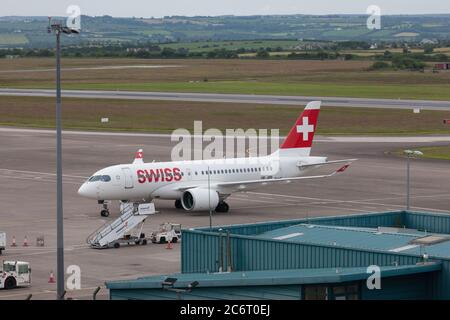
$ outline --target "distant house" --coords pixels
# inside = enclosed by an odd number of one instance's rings
[[[450,62],[445,62],[447,63],[439,63],[435,64],[434,68],[438,70],[450,70]]]
[[[437,39],[425,39],[427,38],[423,39],[420,43],[420,45],[437,45],[439,43]]]

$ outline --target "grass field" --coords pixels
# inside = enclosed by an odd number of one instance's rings
[[[431,159],[444,160],[450,160],[450,145],[448,146],[426,147],[413,148],[415,149],[413,150],[419,150],[423,152],[423,156],[420,157],[423,158]],[[398,150],[393,153],[399,156],[403,156],[404,158],[403,150]]]
[[[418,99],[441,100],[450,100],[450,94],[449,87],[445,85],[391,85],[387,86],[381,85],[376,86],[370,85],[347,84],[341,85],[334,83],[285,83],[263,82],[253,81],[249,82],[241,81],[215,81],[203,82],[144,83],[122,83],[104,84],[96,83],[70,84],[62,85],[64,89],[116,90],[147,91],[178,92],[226,93],[253,94],[257,94],[262,95],[266,94],[281,95],[324,96],[347,97],[381,98],[394,99]],[[40,88],[49,88],[53,86],[43,86]]]
[[[321,61],[253,60],[203,60],[199,59],[181,60],[101,59],[63,59],[63,70],[62,74],[63,88],[70,89],[136,90],[143,91],[168,91],[265,94],[336,96],[378,98],[425,99],[450,100],[450,72],[441,72],[436,74],[404,71],[367,71],[371,63],[367,61]],[[11,60],[1,59],[0,64],[0,87],[25,88],[54,88],[54,71],[38,71],[54,67],[54,59],[21,59]],[[74,67],[116,66],[118,65],[176,65],[176,68],[163,69],[80,70],[69,70]]]
[[[20,34],[0,33],[0,45],[12,45],[10,46],[19,45],[23,45],[28,43],[28,40],[26,36],[22,34]]]
[[[120,131],[170,132],[175,129],[180,128],[192,129],[194,120],[202,120],[204,129],[210,128],[227,129],[241,128],[270,129],[280,129],[281,134],[286,134],[303,109],[303,106],[287,106],[217,103],[180,102],[164,101],[110,100],[90,99],[68,99],[63,99],[63,125],[65,129]],[[448,116],[448,112],[434,111],[424,111],[419,114],[414,114],[408,110],[395,110],[324,107],[321,113],[319,121],[318,133],[329,135],[399,135],[422,134],[450,134],[450,126],[442,125],[442,118]],[[50,98],[18,97],[1,97],[0,102],[0,125],[28,127],[54,128],[54,99]],[[101,117],[108,117],[111,121],[107,124],[100,124]]]
[[[300,43],[296,40],[243,40],[241,41],[202,41],[185,43],[181,43],[161,44],[160,47],[167,47],[175,49],[184,48],[188,49],[192,52],[206,52],[215,50],[219,49],[236,50],[243,48],[248,49],[246,50],[252,49],[269,48],[267,47],[274,48],[279,47],[285,50],[291,50]]]
[[[445,160],[450,160],[450,146],[443,146],[441,147],[426,147],[420,148],[418,149],[424,153],[424,154],[423,158],[427,158]]]

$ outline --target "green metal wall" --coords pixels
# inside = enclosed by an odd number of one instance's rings
[[[434,272],[429,274],[421,274],[406,276],[381,279],[381,290],[370,290],[364,285],[361,286],[361,299],[366,300],[427,300],[436,298],[433,291],[433,279],[435,276]]]
[[[249,224],[226,226],[220,226],[224,230],[229,230],[232,234],[247,235],[254,235],[270,231],[276,229],[287,227],[298,224],[306,223],[341,226],[377,228],[378,226],[391,227],[404,227],[413,229],[424,230],[436,233],[445,233],[450,234],[450,214],[443,214],[424,212],[398,211],[391,211],[389,212],[362,214],[352,214],[343,216],[321,217],[306,219],[307,218],[300,219]],[[209,231],[209,228],[198,228],[195,230]],[[218,232],[219,228],[214,228],[210,231]]]
[[[421,261],[421,257],[399,253],[391,253],[372,250],[354,249],[332,246],[279,241],[270,239],[261,239],[251,236],[268,231],[309,221],[309,223],[345,226],[370,227],[384,226],[413,228],[435,232],[450,233],[450,216],[438,214],[399,211],[397,212],[317,218],[234,226],[225,226],[221,229],[230,231],[231,253],[233,271],[270,270],[312,268],[366,267],[373,264],[381,266],[414,264]],[[223,244],[222,259],[224,267],[228,265],[226,247],[226,237],[224,232],[221,237],[215,228],[210,232],[205,228],[194,230],[184,230],[181,252],[181,271],[185,273],[208,272],[219,272],[220,251],[220,238]],[[432,279],[433,298],[450,299],[450,259],[433,259],[442,262],[442,271]]]
[[[115,300],[174,300],[179,298],[189,300],[262,300],[266,299],[275,300],[298,300],[302,298],[302,285],[272,285],[270,286],[243,286],[221,287],[199,287],[188,293],[183,293],[178,296],[173,292],[163,290],[160,288],[136,289],[110,289],[110,299]],[[406,299],[410,300],[417,299],[433,299],[433,281],[434,273],[387,278],[383,278],[381,282],[381,290],[369,290],[366,285],[365,281],[342,283],[313,284],[312,286],[323,286],[331,288],[334,286],[342,286],[351,283],[358,283],[360,290],[360,299],[369,300],[387,300],[394,299],[399,300]]]
[[[423,230],[428,232],[437,233],[441,233],[450,234],[450,215],[446,214],[429,213],[415,212],[403,212],[403,221],[407,228]]]
[[[241,235],[255,235],[273,230],[303,223],[307,223],[340,226],[365,227],[373,227],[375,228],[379,226],[394,227],[401,227],[405,226],[404,221],[404,211],[393,211],[391,212],[365,214],[355,214],[342,216],[322,217],[307,219],[306,218],[302,219],[277,221],[249,224],[226,226],[220,226],[224,230],[229,230],[231,233]],[[196,228],[196,230],[203,231],[210,231],[210,228]],[[219,232],[219,227],[211,229],[212,232]]]
[[[358,249],[350,249],[337,246],[331,246],[280,241],[268,239],[262,239],[237,235],[230,235],[232,263],[233,270],[238,271],[270,270],[289,269],[316,268],[351,267],[364,267],[374,264],[381,266],[392,266],[395,262],[400,265],[413,264],[420,261],[420,257],[416,257],[403,254],[388,253]],[[182,273],[215,272],[219,270],[220,253],[219,234],[194,231],[185,231],[183,235],[182,250]],[[227,265],[227,259],[226,250],[223,250],[223,257],[224,265]],[[221,237],[225,246],[225,237]]]
[[[301,296],[301,285],[293,285],[277,286],[258,286],[236,287],[223,287],[197,288],[190,293],[184,293],[180,295],[180,299],[199,300],[262,300],[266,299],[273,300],[299,300]],[[110,289],[110,299],[115,300],[173,300],[177,299],[177,295],[173,292],[165,291],[161,289],[131,289],[127,290],[121,289]]]

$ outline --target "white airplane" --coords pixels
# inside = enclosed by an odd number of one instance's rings
[[[229,206],[225,201],[232,193],[247,191],[275,184],[283,184],[308,179],[331,177],[346,170],[350,163],[357,159],[350,159],[334,161],[327,161],[327,157],[312,157],[310,153],[319,114],[321,102],[315,101],[309,103],[292,128],[279,150],[267,156],[239,158],[147,163],[143,162],[143,152],[141,148],[137,153],[133,163],[111,166],[100,170],[88,179],[78,190],[79,195],[97,200],[104,207],[101,211],[101,216],[109,216],[108,201],[113,200],[141,202],[150,202],[155,199],[175,200],[175,207],[189,211],[203,211],[212,209],[218,212],[228,212]],[[304,174],[314,168],[337,163],[346,164],[330,174],[306,176]]]

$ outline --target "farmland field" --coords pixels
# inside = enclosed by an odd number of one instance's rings
[[[167,47],[175,49],[184,48],[188,49],[192,52],[205,52],[219,49],[236,50],[241,48],[245,48],[246,50],[253,49],[268,48],[266,47],[274,48],[279,47],[285,50],[294,50],[295,46],[299,45],[299,41],[295,40],[242,40],[238,41],[205,41],[182,43],[162,44],[160,45],[162,48]]]
[[[284,60],[241,60],[237,59],[225,60],[192,59],[188,60],[110,59],[63,59],[63,70],[62,74],[63,88],[70,89],[134,90],[143,91],[167,91],[266,94],[359,97],[376,98],[450,100],[450,72],[432,73],[428,71],[424,73],[405,71],[367,71],[372,62],[367,61],[322,61]],[[53,59],[27,59],[10,60],[0,59],[0,87],[23,88],[54,88]],[[147,68],[90,70],[88,68],[103,66],[150,66],[153,65],[169,65],[173,67],[151,69]],[[83,70],[71,69],[78,67],[87,68]]]
[[[21,34],[4,33],[0,33],[0,45],[23,45],[28,43],[28,40],[26,36]]]

